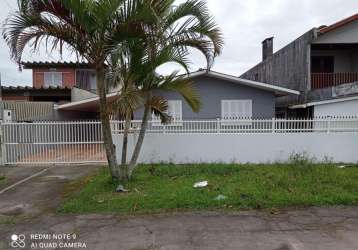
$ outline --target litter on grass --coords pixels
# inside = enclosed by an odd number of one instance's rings
[[[217,201],[226,200],[227,198],[227,196],[223,195],[219,195],[214,199]]]
[[[203,182],[198,182],[193,185],[194,188],[203,188],[208,186],[208,181],[201,181]]]
[[[118,193],[125,192],[129,192],[129,190],[125,189],[123,185],[118,185],[117,189],[116,187],[116,192],[120,192]]]

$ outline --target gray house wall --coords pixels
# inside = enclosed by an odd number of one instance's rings
[[[221,100],[251,99],[253,104],[252,110],[253,114],[253,118],[272,118],[275,114],[275,96],[273,92],[266,91],[251,87],[245,86],[240,84],[205,76],[194,77],[193,80],[200,95],[202,105],[200,112],[194,113],[185,101],[179,94],[172,92],[157,91],[155,95],[162,96],[169,100],[182,100],[182,115],[183,119],[189,120],[212,119],[221,118]],[[141,120],[143,111],[139,111],[134,114],[134,120]]]

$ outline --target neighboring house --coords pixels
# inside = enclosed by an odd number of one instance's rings
[[[2,98],[3,101],[20,101],[43,102],[49,102],[62,103],[71,101],[71,89],[66,87],[51,87],[53,86],[46,87],[40,86],[42,87],[17,86],[15,87],[11,86],[7,87],[8,86],[1,86]]]
[[[169,113],[175,121],[188,120],[215,119],[232,120],[246,118],[273,118],[275,115],[275,100],[277,96],[299,95],[298,91],[250,80],[241,79],[237,77],[211,71],[200,70],[187,76],[192,79],[200,95],[202,105],[199,113],[194,113],[179,94],[172,92],[167,92],[157,91],[155,95],[164,96],[169,102]],[[58,106],[56,110],[69,111],[87,111],[98,112],[98,97],[94,97],[86,100],[82,100]],[[141,119],[141,112],[139,111],[134,114],[135,121]],[[108,95],[109,101],[115,99],[115,94]],[[154,117],[151,119],[155,120],[158,118]]]
[[[292,116],[297,117],[328,116],[338,115],[343,116],[358,115],[358,14],[356,14],[329,26],[322,26],[318,28],[313,28],[294,41],[273,54],[273,37],[269,38],[263,41],[262,45],[263,57],[263,61],[240,76],[243,78],[263,82],[287,88],[298,90],[302,93],[300,96],[291,96],[281,97],[277,99],[277,116],[282,117]]]
[[[91,112],[62,112],[55,109],[57,105],[90,98],[96,96],[96,75],[94,70],[87,63],[79,62],[22,62],[23,68],[32,70],[32,87],[27,86],[25,87],[20,86],[14,87],[1,87],[1,93],[2,99],[0,107],[0,119],[8,121],[25,121],[48,120],[82,120],[97,119],[98,115]]]
[[[51,119],[54,115],[54,105],[69,102],[71,101],[71,89],[64,87],[41,87],[37,88],[26,86],[9,87],[1,86],[1,98],[2,100],[0,106],[0,120],[3,120],[7,122],[16,121],[30,121],[46,119]]]
[[[96,92],[96,73],[94,69],[87,63],[81,62],[22,62],[24,69],[32,69],[32,83],[34,88],[49,87],[66,87],[71,89],[74,87],[76,87],[84,90]]]

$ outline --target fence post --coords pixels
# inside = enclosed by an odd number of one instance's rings
[[[220,134],[220,129],[221,131],[220,126],[221,128],[220,120],[221,119],[217,118],[217,124],[216,122],[217,126],[216,124],[217,128],[217,134]]]
[[[276,124],[275,119],[276,118],[272,118],[272,133],[275,133],[275,129],[276,125],[275,122]]]
[[[331,128],[331,122],[330,118],[328,118],[327,123],[327,132],[329,135]]]
[[[0,120],[0,166],[4,166],[6,161],[5,157],[6,157],[5,149],[5,145],[3,133],[3,121]]]

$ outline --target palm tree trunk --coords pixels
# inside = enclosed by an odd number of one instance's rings
[[[147,94],[146,103],[142,120],[141,127],[137,142],[135,146],[131,160],[128,167],[128,174],[129,178],[130,178],[135,168],[139,157],[140,151],[142,147],[145,135],[148,123],[148,120],[150,113],[151,108],[149,104],[151,97],[151,93]]]
[[[123,137],[122,152],[122,156],[121,163],[122,165],[126,165],[127,163],[127,154],[128,140],[128,136],[131,122],[130,115],[127,114],[125,120]]]
[[[115,146],[113,143],[112,133],[111,131],[109,115],[106,96],[107,94],[105,83],[104,72],[104,68],[98,68],[96,71],[97,89],[99,97],[100,117],[102,125],[102,130],[103,140],[109,168],[111,175],[114,179],[118,178],[117,163],[115,152]]]
[[[122,151],[122,156],[120,169],[120,173],[119,173],[121,181],[127,181],[129,177],[128,172],[127,159],[128,141],[128,137],[131,121],[130,115],[127,114],[125,120],[123,136]]]

